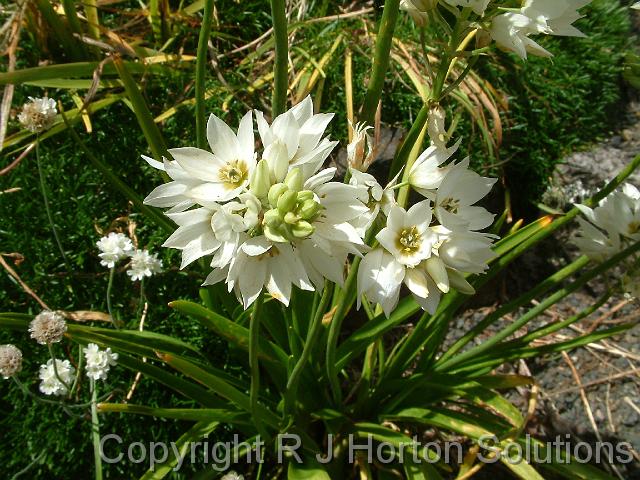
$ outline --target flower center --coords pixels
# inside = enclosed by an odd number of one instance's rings
[[[399,250],[406,254],[410,254],[414,253],[419,250],[422,240],[421,236],[416,226],[414,226],[403,229],[398,236],[397,241],[397,246]]]
[[[628,224],[628,234],[632,235],[638,233],[640,230],[640,221],[633,221]]]
[[[457,214],[459,206],[459,200],[451,198],[452,197],[446,197],[440,204],[441,208],[442,208],[449,212],[453,214]]]
[[[226,188],[231,189],[237,188],[245,182],[248,176],[248,170],[245,162],[239,160],[235,160],[226,164],[219,172],[219,178]]]

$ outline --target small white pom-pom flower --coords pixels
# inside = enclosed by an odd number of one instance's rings
[[[0,345],[0,374],[5,380],[17,374],[22,368],[22,352],[12,344]]]
[[[39,374],[39,378],[41,381],[39,388],[41,392],[47,395],[53,395],[60,396],[65,395],[69,392],[67,386],[71,384],[75,370],[68,359],[63,361],[56,359],[56,365],[54,369],[53,359],[49,359],[47,363],[40,366]],[[58,374],[56,377],[56,369]]]
[[[142,280],[145,276],[149,277],[162,271],[162,261],[157,258],[157,254],[151,254],[146,250],[137,250],[131,254],[131,263],[130,268],[126,273],[131,277],[131,281]]]
[[[107,374],[112,366],[116,365],[116,361],[118,357],[118,353],[112,353],[111,349],[100,350],[97,344],[91,343],[83,350],[86,361],[86,375],[93,380],[106,380]]]
[[[98,255],[101,259],[100,264],[109,268],[113,268],[117,262],[129,256],[134,249],[132,242],[125,234],[112,232],[106,236],[101,238],[96,244],[101,253]]]
[[[61,342],[60,341],[67,329],[65,318],[60,312],[47,310],[42,310],[31,322],[29,328],[30,335],[40,344],[44,345]]]
[[[52,99],[46,97],[42,98],[37,98],[29,97],[30,101],[24,105],[22,111],[18,116],[19,122],[27,129],[35,133],[46,130],[51,127],[57,113],[56,102]]]

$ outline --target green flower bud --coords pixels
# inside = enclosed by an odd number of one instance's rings
[[[300,217],[306,220],[310,220],[314,218],[323,207],[317,202],[313,200],[305,200],[302,204],[298,211]]]
[[[315,228],[307,221],[301,220],[291,227],[291,232],[293,236],[299,239],[303,239],[309,237],[314,232]]]
[[[285,243],[289,241],[282,233],[283,229],[282,228],[272,227],[265,224],[264,231],[264,235],[272,241],[277,242]]]
[[[287,212],[284,216],[284,222],[290,225],[296,224],[301,218],[296,214],[293,212]]]
[[[265,212],[263,220],[263,224],[270,227],[275,228],[279,227],[283,223],[283,219],[280,213],[277,209],[272,209]]]
[[[292,190],[296,192],[301,191],[303,184],[302,173],[300,168],[293,168],[287,175],[284,180],[288,187]]]
[[[314,194],[312,191],[308,190],[301,190],[303,191],[299,191],[297,197],[299,202],[303,202],[307,200],[313,200],[314,198]]]
[[[276,183],[269,189],[268,198],[269,203],[272,207],[276,207],[278,199],[282,194],[288,190],[288,188],[285,184],[281,183]]]
[[[269,165],[264,159],[259,161],[253,173],[250,184],[250,190],[257,198],[263,198],[267,196],[271,186]]]
[[[288,190],[279,197],[277,201],[277,207],[281,214],[285,214],[295,208],[297,200],[297,196],[294,191]]]

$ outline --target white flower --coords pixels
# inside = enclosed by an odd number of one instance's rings
[[[466,8],[471,8],[476,15],[482,16],[487,7],[491,0],[444,0],[447,4],[454,6],[458,6]]]
[[[276,117],[270,126],[266,121],[262,112],[256,111],[257,127],[266,153],[272,144],[279,143],[281,148],[286,152],[286,157],[290,166],[303,166],[303,177],[309,177],[319,169],[337,143],[322,137],[326,128],[335,114],[313,114],[313,103],[311,97],[307,96],[304,100],[286,112]]]
[[[359,266],[357,282],[358,288],[358,309],[363,295],[368,302],[379,303],[388,318],[397,305],[402,284],[406,285],[422,308],[432,314],[435,313],[441,297],[440,291],[426,270],[426,262],[414,267],[410,267],[398,261],[396,257],[384,248],[379,247],[366,254]]]
[[[118,353],[113,353],[109,347],[105,350],[100,350],[97,344],[91,343],[83,350],[86,361],[86,375],[93,380],[106,380],[107,374],[112,366],[116,365],[116,361],[118,358]]]
[[[488,267],[488,262],[497,256],[491,248],[495,235],[471,231],[450,230],[440,225],[431,228],[438,236],[437,249],[437,253],[440,258],[448,268],[467,273],[483,273]]]
[[[373,141],[368,131],[374,127],[367,125],[364,123],[357,123],[353,129],[353,139],[347,146],[347,163],[351,170],[356,170],[366,172],[371,164],[374,160],[374,154]]]
[[[491,36],[500,47],[510,50],[518,54],[521,58],[526,59],[528,53],[538,56],[548,57],[553,55],[530,38],[529,35],[539,33],[538,29],[534,20],[524,14],[512,12],[507,12],[493,18],[490,31]]]
[[[60,312],[55,311],[43,310],[30,322],[29,329],[32,338],[36,340],[38,343],[43,345],[60,342],[64,335],[67,329],[65,318]]]
[[[451,167],[439,167],[450,158],[456,152],[461,142],[461,138],[450,148],[442,148],[436,145],[432,145],[423,152],[418,157],[414,162],[409,172],[408,181],[412,188],[428,198],[435,199],[435,191],[440,185],[444,177]]]
[[[435,215],[441,224],[451,230],[460,229],[479,230],[487,227],[492,223],[494,216],[482,207],[473,205],[488,194],[497,179],[483,177],[468,168],[469,162],[468,158],[448,169],[438,188],[434,201]]]
[[[67,386],[70,386],[75,372],[74,368],[68,360],[64,360],[64,361],[56,359],[56,367],[54,368],[53,360],[49,359],[47,363],[40,366],[39,373],[39,378],[41,381],[39,388],[41,392],[47,395],[54,395],[59,396],[66,395],[68,392]],[[58,375],[56,377],[56,369]]]
[[[29,102],[24,105],[22,110],[18,117],[19,122],[27,129],[35,133],[49,129],[56,117],[57,111],[55,100],[46,97],[42,98],[37,98],[29,97]]]
[[[395,202],[394,192],[392,188],[396,181],[397,177],[388,184],[384,189],[372,175],[357,170],[351,169],[351,176],[349,180],[349,184],[358,187],[358,199],[369,209],[353,220],[352,223],[358,230],[358,232],[362,238],[376,219],[381,210],[386,216]]]
[[[624,248],[624,242],[640,240],[640,193],[637,188],[627,183],[600,202],[598,206],[593,209],[581,204],[576,205],[589,222],[579,218],[580,230],[574,242],[584,254],[595,261],[601,262],[620,251]]]
[[[16,347],[10,344],[0,345],[0,375],[5,379],[12,377],[21,371],[22,367],[22,352]]]
[[[130,239],[122,233],[111,232],[106,236],[101,238],[96,244],[101,253],[98,255],[101,259],[100,264],[109,268],[113,268],[117,262],[129,256],[133,250],[133,245]]]
[[[427,12],[436,8],[438,1],[436,0],[400,0],[400,9],[408,12],[409,14],[418,26],[425,26],[429,19]]]
[[[153,275],[162,271],[162,261],[157,258],[157,254],[151,254],[146,250],[135,250],[131,255],[131,261],[129,269],[128,269],[126,274],[130,276],[132,281],[142,280],[145,277],[150,277]]]
[[[540,33],[562,36],[567,36],[584,37],[586,36],[571,24],[582,17],[577,10],[587,5],[592,0],[526,0],[520,12],[534,21],[536,30]]]
[[[392,207],[387,218],[387,225],[375,236],[379,243],[401,264],[413,267],[431,255],[432,247],[437,240],[437,236],[429,227],[432,217],[432,212],[429,199],[415,204],[407,211],[397,205]]]

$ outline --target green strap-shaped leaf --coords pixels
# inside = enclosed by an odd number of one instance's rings
[[[183,408],[162,408],[131,404],[99,403],[97,407],[99,413],[124,413],[182,420],[199,421],[216,421],[225,423],[251,425],[250,417],[244,412],[225,409],[205,409]]]
[[[176,357],[169,355],[162,354],[158,356],[165,362],[184,374],[204,385],[220,396],[232,402],[242,409],[248,412],[252,411],[250,400],[248,395],[240,391],[221,378],[207,371],[195,364],[185,359]],[[267,408],[260,404],[258,404],[258,411],[261,417],[261,421],[274,428],[278,428],[279,424],[279,418]]]
[[[243,350],[248,352],[249,340],[249,330],[217,313],[198,304],[183,300],[170,302],[169,306],[199,321],[203,325],[231,343],[237,346]],[[263,362],[267,370],[278,384],[285,385],[287,376],[286,369],[288,358],[285,352],[280,348],[264,338],[260,338],[258,355],[261,362]]]
[[[175,443],[176,448],[178,449],[179,455],[183,458],[188,455],[193,443],[203,438],[215,430],[220,423],[216,421],[203,421],[197,423],[180,437]],[[175,455],[172,448],[166,448],[169,452],[167,460],[156,465],[142,476],[139,480],[159,480],[166,477],[180,461]]]
[[[301,464],[292,459],[288,462],[287,476],[288,480],[332,480],[328,473],[321,464],[319,464],[313,456],[304,456]]]

